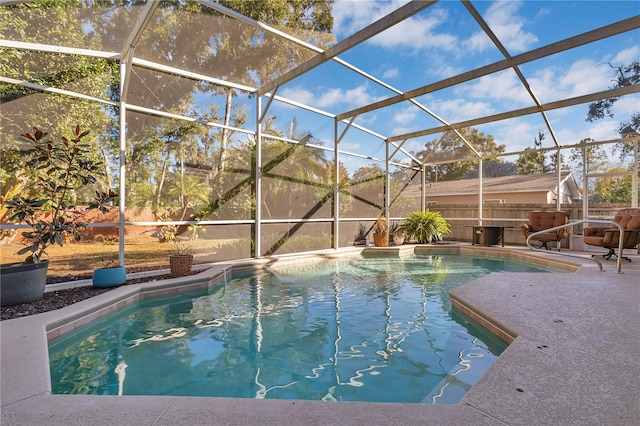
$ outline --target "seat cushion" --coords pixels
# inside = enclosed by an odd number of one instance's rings
[[[614,217],[613,221],[619,224],[625,231],[625,236],[623,242],[625,248],[630,248],[634,247],[640,243],[640,213],[640,208],[628,208],[619,210]],[[583,242],[588,245],[598,246],[610,248],[615,248],[619,246],[619,229],[615,226],[609,227],[588,227],[584,229]]]
[[[533,239],[541,241],[558,241],[563,238],[563,237],[559,235],[557,231],[552,231],[554,232],[546,232],[539,234],[531,238]]]
[[[631,208],[618,211],[616,215],[613,220],[621,225],[623,229],[630,230],[635,230],[640,229],[640,209],[636,208]]]
[[[566,224],[568,221],[568,213],[559,211],[549,211],[545,212],[528,212],[529,223],[534,233],[540,231],[554,227]]]
[[[584,244],[595,246],[599,246],[602,247],[603,245],[603,236],[601,235],[596,235],[590,236],[584,235],[583,240]]]

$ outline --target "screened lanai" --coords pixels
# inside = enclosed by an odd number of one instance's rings
[[[105,258],[117,258],[122,265],[150,262],[141,252],[152,250],[161,264],[177,241],[189,245],[200,263],[352,246],[360,234],[368,234],[379,213],[398,221],[410,212],[428,209],[441,212],[452,225],[451,239],[471,240],[470,224],[494,223],[512,227],[506,241],[517,245],[526,242],[517,230],[529,210],[572,210],[571,219],[611,217],[617,208],[638,206],[638,185],[640,15],[636,2],[618,1],[585,2],[373,1],[2,1],[0,8],[2,143],[2,237],[8,246],[19,244],[22,224],[10,221],[4,203],[16,195],[33,193],[25,166],[29,144],[19,136],[36,127],[59,139],[77,125],[89,132],[95,156],[104,162],[105,176],[90,189],[72,194],[80,205],[96,190],[114,190],[119,202],[108,214],[91,214],[85,238],[60,256],[85,260],[79,268],[89,269]],[[508,203],[506,196],[487,191],[485,180],[516,175],[554,175],[550,199]],[[427,202],[430,188],[452,180],[478,187],[474,203]],[[562,193],[569,173],[579,193],[568,198]],[[93,242],[103,247],[94,253],[86,247]],[[527,181],[514,191],[526,192]]]

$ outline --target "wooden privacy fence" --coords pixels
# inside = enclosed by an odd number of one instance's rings
[[[528,211],[556,211],[556,204],[501,204],[483,206],[483,217],[482,224],[489,226],[505,226],[504,234],[505,244],[514,245],[526,245],[526,239],[520,232],[520,226],[528,221]],[[452,232],[446,236],[447,240],[471,242],[473,237],[473,227],[479,225],[478,208],[476,204],[441,204],[429,207],[429,210],[440,212],[445,219],[450,223]],[[598,219],[609,219],[613,217],[616,211],[629,206],[628,204],[589,204],[589,218]],[[560,210],[569,212],[569,220],[578,220],[583,218],[583,209],[581,204],[564,204]],[[581,240],[582,230],[582,225],[575,225],[571,231],[573,236],[578,236]],[[570,248],[571,238],[563,240],[561,247]]]

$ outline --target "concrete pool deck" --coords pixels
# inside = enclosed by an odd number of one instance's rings
[[[79,316],[133,290],[123,287],[57,311],[0,322],[0,392],[2,425],[218,425],[251,425],[255,424],[306,425],[459,425],[463,424],[484,425],[640,425],[640,256],[634,252],[622,266],[622,274],[615,273],[615,261],[602,261],[606,272],[599,272],[595,262],[568,257],[567,262],[583,265],[574,273],[505,273],[489,275],[452,291],[452,297],[516,338],[489,370],[457,405],[443,405],[272,400],[178,397],[51,395],[50,390],[46,333],[47,325]],[[496,254],[509,251],[557,261],[560,256],[532,251],[522,247],[473,249]]]

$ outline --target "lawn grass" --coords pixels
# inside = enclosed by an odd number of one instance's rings
[[[62,246],[53,246],[48,249],[50,263],[48,269],[48,275],[67,275],[91,273],[94,268],[105,266],[108,261],[118,262],[118,242],[93,242],[81,241],[79,242],[69,242]],[[149,266],[168,267],[170,254],[174,251],[176,245],[169,243],[160,243],[157,238],[144,236],[137,236],[134,240],[125,242],[125,266],[130,267]],[[196,263],[214,262],[217,252],[216,247],[230,240],[202,240],[183,242],[189,245],[195,255]],[[24,262],[25,256],[16,254],[24,245],[16,243],[0,246],[0,263],[5,264]]]

